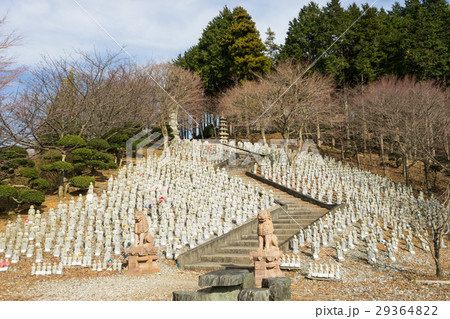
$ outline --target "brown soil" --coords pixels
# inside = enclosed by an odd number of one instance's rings
[[[436,280],[434,264],[430,256],[418,247],[419,243],[416,241],[415,256],[404,250],[405,241],[399,240],[399,251],[396,255],[397,261],[392,263],[387,257],[382,245],[378,245],[380,250],[377,256],[378,263],[373,266],[368,264],[361,246],[348,252],[342,265],[342,281],[322,281],[305,279],[311,254],[310,246],[302,248],[300,253],[303,265],[300,271],[283,271],[286,277],[291,277],[292,300],[450,300],[450,284],[432,284],[420,282],[417,280]],[[177,268],[174,261],[162,259],[158,261],[162,270],[160,274],[145,276],[141,284],[131,277],[120,276],[119,272],[107,271],[98,272],[78,267],[64,268],[64,274],[60,276],[31,276],[30,272],[32,261],[22,257],[20,263],[11,265],[8,272],[0,272],[0,300],[170,300],[172,291],[177,290],[197,290],[198,275],[205,272],[182,271]],[[446,248],[441,251],[444,280],[450,280],[450,248]],[[321,249],[319,263],[336,263],[336,255],[334,249]],[[50,208],[55,208],[59,202],[57,195],[49,195],[40,209],[45,212]],[[95,191],[99,195],[106,187],[109,176],[105,174],[96,180]],[[364,169],[369,169],[375,173],[382,173],[382,168],[375,165],[371,166],[367,157],[361,157]],[[396,181],[402,181],[401,169],[388,168],[388,177]],[[2,215],[0,221],[0,232],[4,231],[7,220],[15,221],[15,215]],[[413,185],[419,185],[420,181],[419,166],[412,169]],[[63,201],[69,201],[71,196],[78,196],[81,192],[73,191]],[[448,178],[439,175],[439,184],[448,183]],[[49,255],[44,253],[45,260],[54,262]],[[376,156],[372,154],[372,163],[377,163]],[[117,174],[110,170],[107,174]],[[80,293],[80,289],[86,294]]]

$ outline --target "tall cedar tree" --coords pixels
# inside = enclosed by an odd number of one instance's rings
[[[232,62],[230,70],[235,79],[241,81],[255,79],[256,74],[266,74],[270,69],[271,63],[269,58],[264,55],[265,47],[262,41],[261,41],[259,32],[256,28],[254,23],[251,17],[243,7],[236,7],[233,11],[233,21],[224,39],[223,44],[228,48],[227,52]]]
[[[265,47],[250,15],[241,7],[234,8],[232,13],[226,6],[220,13],[220,14],[212,20],[204,30],[198,44],[187,50],[183,55],[179,55],[173,63],[196,72],[200,74],[204,84],[206,94],[210,96],[215,96],[229,88],[235,84],[237,80],[249,79],[253,79],[255,73],[260,74],[266,73],[270,68],[270,59],[264,55]]]
[[[190,70],[199,73],[204,83],[206,95],[215,95],[231,86],[233,82],[230,70],[232,63],[231,59],[227,52],[227,47],[223,45],[223,40],[227,33],[233,19],[233,13],[225,6],[218,16],[213,19],[204,30],[198,44],[192,47],[185,52],[183,56],[179,55],[173,63]]]
[[[448,86],[450,83],[448,76],[450,69],[450,8],[447,0],[406,0],[404,7],[398,8],[392,13],[401,19],[400,25],[403,35],[399,40],[397,47],[401,54],[402,59],[395,61],[399,64],[398,68],[401,76],[408,74],[414,75],[419,80],[434,79]]]
[[[382,9],[371,8],[366,4],[359,7],[352,3],[345,11],[338,0],[332,0],[323,8],[312,2],[302,8],[298,16],[290,22],[285,43],[280,52],[280,59],[292,58],[298,61],[312,63],[329,47],[330,48],[315,65],[315,69],[325,74],[333,74],[339,87],[353,86],[374,81],[386,74],[395,74],[400,76],[413,75],[419,80],[434,79],[448,86],[449,82],[448,75],[450,68],[450,11],[447,0],[405,0],[405,6],[395,3],[390,11],[386,12]],[[333,45],[334,41],[360,16],[361,18]],[[361,15],[367,8],[365,15]]]

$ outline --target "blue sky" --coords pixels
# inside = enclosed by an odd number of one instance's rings
[[[89,51],[95,49],[101,52],[105,50],[117,51],[119,47],[91,18],[96,19],[101,26],[140,63],[151,61],[157,62],[170,60],[196,43],[201,35],[203,29],[212,18],[226,5],[230,8],[240,5],[244,7],[252,17],[263,39],[268,26],[276,33],[276,42],[283,43],[289,23],[309,1],[303,0],[265,0],[239,1],[191,0],[185,1],[159,0],[15,0],[0,0],[0,16],[7,16],[6,30],[15,29],[23,38],[21,46],[11,49],[10,54],[15,57],[18,64],[34,67],[41,59],[42,55],[49,55],[55,58],[78,49]],[[378,0],[374,6],[390,9],[394,1],[388,0]],[[340,0],[344,7],[354,1]],[[374,2],[355,0],[357,4]],[[314,1],[323,5],[327,0]],[[81,9],[77,2],[86,10]]]

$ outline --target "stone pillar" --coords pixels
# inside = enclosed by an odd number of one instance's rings
[[[176,109],[170,114],[169,123],[168,123],[169,125],[172,129],[172,134],[174,135],[174,139],[175,141],[179,141],[180,139],[179,134],[180,136],[180,133],[178,129],[178,121],[177,117],[178,113],[178,107],[176,107]]]

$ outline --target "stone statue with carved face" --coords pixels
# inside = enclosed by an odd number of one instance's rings
[[[268,250],[272,247],[278,247],[278,241],[276,236],[274,233],[274,229],[271,217],[269,212],[265,210],[258,211],[258,226],[257,230],[258,238],[259,250]]]

